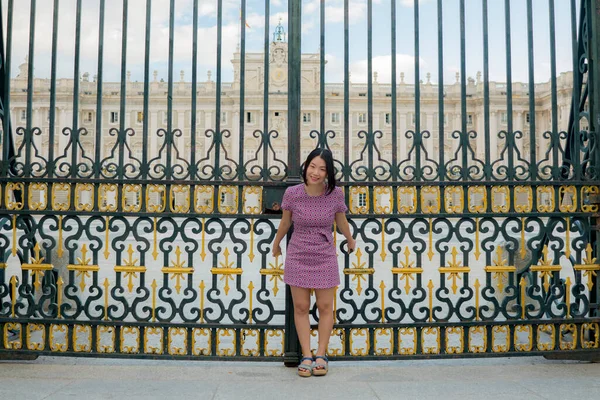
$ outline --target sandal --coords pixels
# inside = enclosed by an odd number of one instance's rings
[[[327,374],[328,370],[328,358],[325,356],[316,355],[318,356],[315,356],[315,364],[313,374],[315,376],[323,376]],[[325,361],[325,363],[317,363],[316,361],[317,359],[321,359]],[[316,368],[316,367],[320,367],[321,368]]]
[[[314,361],[312,357],[303,357],[300,362],[300,363],[297,368],[297,372],[299,376],[304,377],[310,377],[312,374],[313,366],[312,362],[311,364],[302,364],[303,361],[307,360]]]

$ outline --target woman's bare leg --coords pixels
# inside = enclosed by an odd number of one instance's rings
[[[316,355],[326,356],[326,354],[333,327],[334,318],[333,317],[333,303],[336,288],[322,289],[315,290],[316,296],[317,306],[319,313],[318,336],[319,341]],[[324,362],[319,360],[314,368],[319,369],[319,364]]]
[[[292,286],[290,286],[292,294],[294,309],[294,319],[298,336],[302,351],[303,357],[312,357],[310,345],[310,323],[309,319],[310,299],[310,289]],[[305,364],[311,364],[307,361],[304,361]]]

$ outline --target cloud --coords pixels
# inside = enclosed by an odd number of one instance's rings
[[[408,84],[414,83],[414,64],[415,60],[414,56],[403,54],[396,54],[396,73],[397,82],[400,83],[401,77],[401,73],[404,73],[404,81]],[[326,81],[334,83],[344,81],[344,68],[343,59],[339,58],[332,54],[326,54]],[[372,70],[378,74],[378,83],[391,83],[391,55],[373,57],[372,62]],[[349,63],[350,77],[351,82],[356,83],[367,83],[368,76],[367,72],[368,68],[367,60],[363,59]],[[420,62],[421,71],[428,70],[428,65],[421,57]],[[425,74],[421,72],[422,79],[425,79]]]

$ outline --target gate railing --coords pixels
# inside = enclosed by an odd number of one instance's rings
[[[239,125],[235,133],[221,125],[222,76],[221,72],[222,1],[218,1],[217,58],[214,128],[197,132],[196,111],[201,100],[194,66],[191,89],[191,120],[189,136],[174,125],[173,49],[175,2],[170,1],[170,39],[165,129],[149,131],[150,87],[149,52],[151,1],[146,1],[146,42],[141,133],[128,126],[124,118],[103,138],[101,117],[95,120],[95,135],[89,135],[75,111],[72,124],[55,136],[57,38],[54,34],[49,123],[51,128],[47,133],[32,125],[34,41],[29,41],[27,126],[12,130],[7,110],[3,115],[0,246],[0,352],[126,357],[279,360],[291,363],[298,357],[289,297],[282,281],[283,260],[269,255],[279,216],[266,214],[288,184],[299,183],[302,137],[269,129],[269,96],[265,94],[263,127],[251,133],[257,145],[252,158],[245,157],[245,34],[246,6],[241,2]],[[582,1],[579,34],[574,31],[573,107],[569,130],[558,131],[556,67],[552,57],[552,129],[540,135],[535,127],[535,89],[530,46],[529,108],[531,136],[512,127],[512,81],[507,77],[508,129],[497,132],[491,127],[488,60],[487,1],[483,0],[484,57],[483,98],[483,132],[469,129],[466,70],[462,63],[458,96],[461,112],[460,128],[446,135],[422,129],[420,117],[421,86],[419,72],[419,1],[415,1],[415,84],[409,92],[399,92],[393,56],[390,107],[394,111],[403,95],[415,96],[415,127],[402,133],[395,112],[391,113],[391,137],[375,126],[372,60],[372,1],[368,1],[368,81],[366,87],[367,129],[351,132],[349,60],[345,60],[343,132],[327,129],[324,109],[336,100],[326,94],[324,67],[324,17],[321,21],[320,128],[309,134],[314,146],[344,148],[335,165],[349,204],[351,225],[359,248],[351,255],[334,235],[344,279],[336,294],[334,331],[329,352],[336,359],[360,359],[598,353],[600,335],[598,297],[600,280],[595,231],[598,208],[598,103],[596,50],[598,21],[590,11],[592,1]],[[301,132],[300,2],[289,2],[287,132]],[[83,99],[79,67],[82,0],[77,1],[73,110],[80,110]],[[130,87],[126,73],[127,34],[123,34],[119,113],[125,115]],[[103,39],[99,41],[96,114],[103,112]],[[3,109],[10,109],[10,65],[2,63]],[[6,59],[10,59],[13,1],[8,2]],[[396,2],[391,3],[392,54],[396,55]],[[438,82],[440,127],[444,127],[444,80]],[[269,2],[265,4],[265,52],[269,52]],[[287,142],[288,161],[278,158],[273,146]],[[36,0],[31,1],[30,37],[35,37]],[[269,59],[264,56],[264,94],[269,93]],[[104,38],[105,2],[100,2],[99,37]],[[461,61],[465,60],[465,26],[461,18]],[[123,0],[123,32],[127,32],[129,5]],[[193,63],[197,62],[198,36],[193,34]],[[438,32],[442,39],[442,4],[439,0]],[[390,138],[391,157],[384,157],[382,148]],[[54,2],[53,26],[58,27],[58,2]],[[362,147],[352,160],[350,141]],[[198,1],[193,2],[193,20],[198,21]],[[349,52],[348,29],[343,40],[346,56]],[[554,11],[550,12],[551,39],[554,35]],[[582,118],[589,122],[589,130],[579,129]],[[506,19],[507,40],[510,44],[510,18]],[[344,15],[347,29],[349,8],[346,1]],[[133,150],[138,141],[142,144],[140,154]],[[440,78],[443,74],[443,57],[440,53]],[[319,318],[313,306],[312,322]]]

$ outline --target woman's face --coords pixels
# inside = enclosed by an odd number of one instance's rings
[[[323,184],[327,176],[326,163],[321,157],[317,156],[317,157],[313,158],[308,166],[306,175],[308,184]]]

